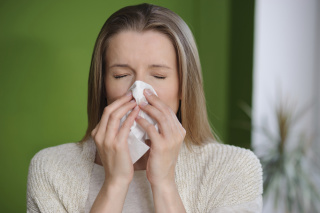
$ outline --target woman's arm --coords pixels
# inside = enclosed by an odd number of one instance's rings
[[[139,108],[134,101],[130,101],[132,98],[132,93],[130,92],[106,107],[100,121],[92,132],[91,134],[96,144],[97,149],[105,171],[105,181],[92,207],[90,212],[122,212],[123,207],[127,192],[134,173],[134,169],[130,155],[127,140],[131,127],[139,111]],[[119,130],[120,120],[130,109],[132,111]]]
[[[151,185],[151,186],[153,193],[155,212],[166,212],[170,213],[171,212],[175,212],[179,213],[186,212],[175,184],[174,182],[170,184],[160,185]]]
[[[140,104],[141,109],[157,121],[159,128],[159,132],[146,120],[138,116],[136,119],[137,123],[149,134],[151,144],[149,156],[146,169],[147,177],[151,185],[154,202],[155,212],[163,212],[167,213],[174,212],[186,212],[175,184],[175,168],[178,157],[186,132],[179,121],[172,109],[161,101],[157,96],[151,93],[151,91],[145,90],[144,93],[147,100],[150,104],[144,103]]]
[[[122,210],[128,190],[129,186],[128,184],[112,184],[105,181],[93,205],[92,206],[90,213],[97,212],[122,212]]]

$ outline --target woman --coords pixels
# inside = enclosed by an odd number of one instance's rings
[[[123,8],[111,15],[102,28],[95,44],[89,76],[88,107],[88,128],[86,134],[81,142],[64,144],[42,150],[33,157],[29,168],[27,202],[28,212],[193,212],[261,212],[262,172],[260,162],[251,151],[236,147],[218,143],[213,134],[207,119],[200,64],[197,48],[190,29],[180,17],[166,8],[148,4],[142,4]],[[135,164],[131,160],[127,141],[131,126],[135,121],[148,135],[150,139],[144,142],[151,148]],[[128,90],[135,81],[142,81],[152,86],[158,95],[156,95],[145,89],[144,94],[147,102],[137,104]],[[137,115],[141,110],[157,122],[159,131],[145,119]],[[127,114],[129,115],[120,127],[120,119]]]

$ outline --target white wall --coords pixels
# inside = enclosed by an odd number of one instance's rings
[[[294,143],[299,132],[303,132],[312,137],[312,135],[317,143],[315,145],[319,151],[320,145],[320,56],[320,1],[316,0],[256,0],[255,22],[254,67],[253,104],[253,126],[265,125],[275,134],[277,127],[274,118],[275,105],[280,103],[280,96],[283,100],[287,99],[289,106],[295,108],[297,112],[313,102],[314,104],[303,117],[294,127],[289,137],[289,141]],[[256,132],[252,132],[252,141],[255,152],[259,155],[264,152],[265,148],[268,144],[265,137]],[[263,212],[273,212],[267,205]],[[264,123],[266,119],[268,123]]]

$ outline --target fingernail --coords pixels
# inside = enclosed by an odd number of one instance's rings
[[[129,102],[136,102],[135,99],[133,99]]]
[[[132,91],[131,90],[126,93],[127,96],[131,96],[132,95]]]
[[[133,109],[137,111],[139,108],[138,106],[137,106]]]
[[[139,114],[136,118],[136,120],[140,119],[141,117]]]
[[[145,106],[148,104],[147,102],[143,101],[140,103],[140,106],[144,107]]]
[[[145,91],[148,96],[152,95],[152,94],[151,90],[147,89],[145,89]]]

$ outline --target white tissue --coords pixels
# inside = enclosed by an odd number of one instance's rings
[[[149,138],[146,132],[134,121],[134,122],[130,130],[131,130],[128,137],[128,144],[131,157],[133,163],[134,163],[139,159],[148,151],[150,147],[149,146],[145,144],[145,140],[149,139]],[[133,85],[129,88],[129,92],[131,90],[134,98],[136,101],[137,105],[144,101],[144,102],[149,103],[148,102],[143,94],[144,89],[148,89],[152,91],[156,96],[157,94],[150,84],[140,81],[135,81]],[[145,119],[150,123],[154,125],[158,131],[158,127],[156,121],[150,117],[144,112],[141,109],[139,112],[139,116]],[[120,121],[120,127],[126,119],[130,113],[132,111],[129,111]]]

